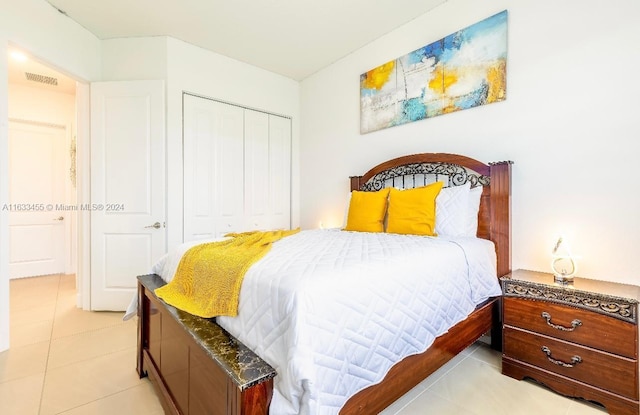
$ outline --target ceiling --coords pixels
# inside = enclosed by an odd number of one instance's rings
[[[129,37],[169,36],[295,80],[301,80],[328,66],[352,52],[447,1],[445,0],[181,0],[108,0],[44,0],[101,39]],[[27,60],[17,60],[10,55],[18,49],[9,48],[9,82],[71,94],[75,94],[75,80],[27,55]]]
[[[301,80],[328,66],[352,52],[445,2],[445,0],[184,0],[44,0],[101,39],[130,37],[169,36],[295,80]]]

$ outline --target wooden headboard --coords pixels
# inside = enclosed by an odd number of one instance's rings
[[[373,191],[388,187],[415,188],[439,180],[445,181],[445,186],[458,186],[470,181],[472,187],[483,186],[483,190],[478,217],[478,237],[490,240],[495,244],[497,259],[497,273],[499,277],[511,272],[511,161],[503,161],[486,164],[465,156],[445,153],[421,153],[396,158],[382,163],[374,167],[361,176],[351,176],[351,190]]]

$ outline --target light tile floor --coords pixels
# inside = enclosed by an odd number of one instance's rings
[[[123,322],[121,312],[87,312],[76,307],[75,275],[56,275],[43,277],[10,280],[10,349],[0,354],[0,415],[113,415],[141,414],[146,415],[161,415],[163,411],[148,379],[139,379],[135,370],[137,336],[135,319]]]
[[[11,349],[0,354],[0,415],[113,415],[161,415],[163,411],[148,379],[138,379],[135,371],[136,333],[136,320],[122,321],[122,312],[87,312],[76,308],[75,278],[71,274],[11,280]],[[532,382],[514,380],[500,374],[500,355],[479,341],[467,349],[383,412],[382,415],[483,415],[487,414],[524,415],[602,415],[607,413],[601,408],[581,401],[564,398]]]

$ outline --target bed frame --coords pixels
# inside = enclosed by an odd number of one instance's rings
[[[214,320],[196,317],[168,305],[154,296],[154,289],[165,284],[157,275],[139,276],[138,313],[138,353],[137,370],[140,377],[149,376],[157,392],[166,413],[190,415],[265,415],[269,413],[275,370],[216,324]],[[351,190],[376,190],[391,186],[407,188],[416,187],[437,180],[447,179],[449,186],[461,185],[469,181],[474,186],[483,186],[478,222],[478,236],[495,242],[497,257],[497,278],[511,272],[511,228],[510,224],[511,184],[511,161],[486,164],[465,156],[441,153],[424,153],[401,157],[379,164],[363,175],[351,177]],[[452,358],[490,331],[492,347],[501,349],[501,336],[498,298],[493,298],[480,305],[470,316],[436,339],[432,346],[421,354],[409,356],[392,367],[382,382],[364,389],[349,399],[340,412],[341,415],[378,413],[400,397]]]

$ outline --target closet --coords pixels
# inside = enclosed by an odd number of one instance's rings
[[[198,240],[219,237],[227,233],[256,230],[289,229],[291,224],[291,118],[184,93],[183,100],[184,209],[184,241]]]

